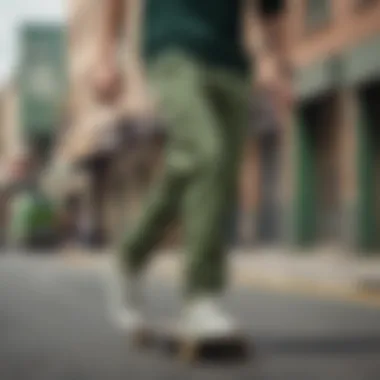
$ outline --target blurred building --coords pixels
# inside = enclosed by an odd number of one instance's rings
[[[330,244],[344,246],[366,251],[377,249],[379,242],[379,210],[377,194],[379,190],[379,132],[377,126],[379,119],[378,107],[380,91],[380,1],[359,0],[343,1],[315,0],[303,1],[289,1],[289,35],[292,59],[297,68],[295,87],[298,98],[294,121],[286,132],[287,164],[283,167],[287,177],[282,199],[289,228],[286,233],[294,244],[305,246],[312,246],[318,244]]]
[[[21,175],[21,167],[28,157],[28,149],[22,132],[18,109],[19,109],[19,96],[18,89],[14,81],[9,81],[3,86],[0,98],[0,230],[0,241],[5,242],[6,231],[9,215],[9,206],[13,187],[19,182]]]
[[[259,96],[261,103],[253,113],[251,126],[254,138],[247,141],[248,148],[243,167],[240,203],[234,220],[238,242],[244,236],[256,244],[288,244],[294,247],[338,247],[362,252],[375,251],[379,248],[380,209],[378,199],[380,165],[378,147],[379,134],[376,127],[379,115],[375,108],[379,104],[380,48],[380,1],[356,0],[345,1],[335,0],[291,0],[284,15],[287,26],[287,35],[284,40],[289,56],[295,67],[294,89],[296,96],[296,106],[291,121],[284,117],[281,123],[271,122],[270,99]]]
[[[6,236],[6,229],[8,216],[9,190],[15,179],[12,167],[16,161],[22,158],[23,147],[21,135],[19,128],[19,123],[17,119],[17,94],[15,86],[7,82],[2,89],[0,96],[0,231],[0,245],[5,244]]]
[[[56,133],[63,121],[64,109],[64,101],[66,97],[66,55],[65,48],[66,36],[64,26],[54,23],[26,22],[20,27],[19,34],[20,58],[15,75],[19,97],[18,112],[21,130],[26,142],[32,151],[45,161],[49,155],[55,139]]]
[[[10,81],[5,84],[1,91],[1,107],[0,122],[1,126],[0,149],[0,159],[4,181],[12,181],[17,174],[11,171],[23,160],[28,159],[33,155],[40,156],[42,164],[48,164],[48,157],[63,116],[63,100],[65,96],[64,86],[65,80],[64,32],[61,25],[42,23],[33,23],[25,22],[19,29],[18,38],[20,54],[20,58],[13,73]]]
[[[1,92],[0,107],[0,154],[1,188],[4,190],[12,184],[12,166],[17,160],[21,159],[26,152],[25,142],[22,134],[18,110],[18,93],[16,84],[13,82],[9,82],[4,85]]]
[[[2,89],[1,93],[0,134],[0,179],[1,183],[0,208],[2,231],[3,233],[13,217],[10,204],[14,202],[21,187],[35,175],[42,178],[45,170],[49,165],[52,146],[63,115],[62,102],[65,97],[65,78],[64,31],[61,25],[53,23],[23,22],[18,31],[18,44],[20,55],[11,79]]]

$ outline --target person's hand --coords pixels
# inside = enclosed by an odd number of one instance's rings
[[[284,114],[290,111],[293,106],[294,99],[292,89],[292,79],[290,74],[279,62],[274,59],[268,58],[267,60],[263,60],[258,66],[256,86],[258,90],[268,94],[268,95],[272,100],[275,106],[275,108],[280,114]]]
[[[91,85],[94,96],[98,102],[105,104],[111,104],[118,100],[122,90],[123,85],[122,82],[122,77],[117,65],[116,61],[112,59],[104,59],[96,64],[91,76]]]

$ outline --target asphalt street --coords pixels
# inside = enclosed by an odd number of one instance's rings
[[[190,366],[158,351],[139,351],[132,347],[126,338],[111,324],[107,306],[106,277],[102,268],[78,266],[53,257],[45,258],[39,256],[9,255],[0,257],[0,380],[69,380],[166,379],[196,380],[200,379],[331,380],[380,380],[380,309],[343,300],[260,290],[248,287],[231,289],[226,298],[226,305],[239,317],[257,348],[256,355],[246,363],[232,365],[225,363],[209,363]],[[148,277],[146,293],[147,312],[151,318],[174,318],[180,307],[180,293],[178,283]]]

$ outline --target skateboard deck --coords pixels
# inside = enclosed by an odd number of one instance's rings
[[[185,335],[175,323],[158,323],[139,330],[134,336],[134,343],[143,348],[157,348],[174,355],[186,362],[194,362],[200,360],[216,360],[220,359],[227,360],[243,360],[247,358],[250,350],[247,337],[241,332],[237,332],[232,335],[216,337],[193,337]]]

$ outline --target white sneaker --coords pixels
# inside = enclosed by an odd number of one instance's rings
[[[141,281],[140,276],[136,275],[125,276],[116,268],[112,268],[115,270],[111,270],[110,277],[108,280],[109,286],[109,298],[111,317],[114,323],[120,328],[126,331],[133,332],[144,326],[144,320],[141,309],[142,303]]]
[[[179,326],[181,332],[193,338],[209,339],[231,337],[236,335],[239,331],[238,327],[233,318],[223,311],[220,305],[220,301],[219,297],[211,296],[206,296],[204,297],[195,299],[190,301],[185,307],[182,314]]]

